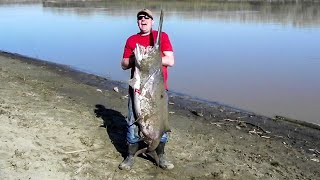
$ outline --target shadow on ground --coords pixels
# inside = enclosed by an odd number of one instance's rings
[[[121,153],[122,157],[126,157],[127,155],[126,137],[127,127],[127,123],[125,117],[119,112],[112,109],[106,109],[104,105],[98,104],[95,107],[94,111],[97,117],[101,118],[103,121],[103,125],[102,123],[101,127],[105,127],[107,130],[108,136],[118,152]]]
[[[127,144],[126,137],[127,127],[127,123],[125,117],[119,112],[112,109],[106,109],[104,105],[98,104],[95,106],[96,108],[94,111],[97,117],[101,118],[103,120],[103,124],[100,126],[106,128],[110,139],[118,152],[121,153],[121,154],[123,158],[127,157]],[[141,158],[148,160],[155,164],[156,164],[155,160],[150,156],[147,154],[139,154],[138,156]],[[139,149],[144,149],[147,145],[142,141],[140,142],[139,143]]]

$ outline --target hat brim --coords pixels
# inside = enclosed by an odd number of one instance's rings
[[[148,13],[149,12],[143,11],[141,11],[137,13],[137,18],[138,16],[143,14],[144,15],[148,15],[153,21],[153,16]]]

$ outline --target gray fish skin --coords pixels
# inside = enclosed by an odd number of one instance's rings
[[[143,140],[147,143],[148,147],[144,150],[136,152],[138,154],[143,151],[148,152],[152,152],[156,149],[160,142],[160,140],[164,133],[170,131],[168,123],[168,99],[164,83],[164,79],[162,69],[162,58],[160,50],[160,39],[163,13],[161,12],[160,23],[158,32],[157,41],[155,45],[148,53],[144,54],[143,49],[138,43],[134,52],[136,58],[135,67],[135,71],[133,77],[129,82],[129,84],[134,90],[133,100],[134,102],[134,110],[135,110],[137,119],[136,122],[138,125],[142,134]]]

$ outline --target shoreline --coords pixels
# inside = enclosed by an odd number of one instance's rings
[[[127,95],[127,85],[125,82],[114,80],[89,73],[74,69],[67,65],[60,64],[51,62],[44,60],[26,56],[21,54],[4,51],[0,50],[0,55],[2,56],[19,59],[21,61],[29,61],[31,64],[39,66],[45,66],[49,67],[53,71],[58,71],[58,73],[69,76],[76,80],[76,81],[108,90],[113,90],[114,87],[118,87],[122,95]],[[228,109],[232,111],[238,111],[246,114],[250,114],[264,118],[271,119],[269,120],[287,121],[291,123],[304,126],[315,129],[320,130],[320,124],[308,122],[301,120],[289,118],[284,116],[276,115],[273,117],[264,116],[254,112],[245,110],[222,103],[221,102],[211,101],[205,99],[197,98],[197,97],[169,90],[168,93],[171,98],[175,97],[176,98],[181,99],[180,106],[185,109],[193,109],[187,104],[194,103],[199,103],[204,105],[204,108],[215,106],[220,106]]]
[[[65,65],[61,65],[13,53],[0,51],[0,94],[0,120],[3,125],[0,128],[0,146],[5,148],[0,151],[0,177],[41,178],[50,177],[61,178],[79,178],[104,179],[108,177],[125,178],[129,176],[135,178],[185,179],[196,178],[223,179],[259,179],[308,178],[313,179],[320,176],[318,169],[320,156],[320,132],[318,128],[305,126],[285,120],[280,117],[273,119],[219,104],[214,102],[210,103],[187,96],[170,93],[169,118],[173,131],[171,140],[168,144],[167,156],[178,166],[172,171],[168,172],[155,168],[152,163],[141,158],[137,158],[135,168],[129,172],[120,171],[116,168],[125,155],[125,118],[127,111],[126,106],[127,100],[125,96],[127,93],[126,84],[72,69]],[[113,87],[119,87],[119,92],[114,91]]]

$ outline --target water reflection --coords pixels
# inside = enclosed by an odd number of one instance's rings
[[[97,9],[104,10],[108,15],[123,16],[132,16],[132,10],[136,11],[142,7],[150,7],[154,10],[159,12],[161,8],[168,12],[169,12],[168,17],[173,16],[179,16],[180,18],[193,19],[218,19],[228,21],[255,22],[268,23],[290,24],[299,27],[320,26],[320,2],[290,2],[284,3],[284,1],[273,1],[272,3],[266,2],[219,2],[197,1],[125,1],[122,0],[118,1],[113,1],[93,2],[87,1],[81,2],[71,1],[62,1],[58,2],[52,1],[43,1],[43,7],[64,7],[61,9],[50,9],[48,10],[63,12],[67,10],[66,8],[74,8],[74,12],[80,14],[86,13],[87,14],[93,13],[97,11]]]

